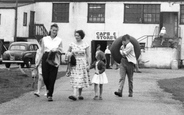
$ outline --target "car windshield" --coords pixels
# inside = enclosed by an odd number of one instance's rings
[[[19,45],[21,44],[17,45],[12,45],[10,48],[10,50],[26,50],[26,47],[23,45]]]

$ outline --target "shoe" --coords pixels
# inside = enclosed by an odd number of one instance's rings
[[[34,95],[38,97],[40,97],[39,93],[35,92]]]
[[[53,101],[52,97],[50,96],[48,96],[48,100],[49,102]]]
[[[101,97],[99,97],[99,100],[103,100],[103,98]]]
[[[99,99],[98,98],[98,96],[96,96],[92,99],[95,100]]]
[[[83,100],[84,98],[81,96],[78,97],[79,100]]]
[[[128,97],[133,97],[133,95],[131,94],[129,94]]]
[[[68,98],[74,101],[76,101],[78,99],[74,96],[69,96]]]
[[[120,97],[122,97],[122,94],[119,92],[114,92],[114,94]]]

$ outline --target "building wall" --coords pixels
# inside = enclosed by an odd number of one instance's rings
[[[124,8],[124,3],[120,2],[107,2],[105,8],[105,23],[87,23],[88,3],[84,2],[71,2],[70,4],[70,8],[69,23],[57,23],[60,27],[58,36],[59,36],[63,39],[64,47],[64,51],[67,51],[68,46],[70,42],[75,40],[73,34],[74,36],[74,31],[80,29],[84,30],[86,34],[86,36],[84,40],[90,44],[92,40],[96,40],[96,32],[102,32],[113,31],[117,33],[117,37],[125,34],[129,34],[136,38],[138,38],[145,35],[153,35],[154,30],[157,25],[158,27],[158,24],[129,24],[123,23],[124,15],[123,16]],[[47,30],[49,30],[52,23],[52,3],[48,2],[39,2],[41,3],[36,3],[36,22],[44,24],[46,26]],[[47,7],[47,9],[44,8]]]
[[[58,36],[62,38],[63,39],[63,43],[64,51],[66,52],[68,48],[70,43],[75,40],[74,35],[74,31],[80,29],[84,30],[87,36],[83,39],[91,46],[91,41],[94,40],[99,40],[96,36],[97,31],[98,32],[115,32],[117,36],[121,36],[125,34],[129,34],[137,39],[137,38],[141,37],[145,35],[153,35],[156,25],[158,28],[159,24],[144,24],[128,23],[124,23],[123,19],[124,19],[124,3],[138,4],[137,2],[96,2],[99,3],[105,3],[105,23],[87,23],[88,7],[88,3],[86,2],[71,2],[70,4],[69,15],[69,23],[57,23],[59,26],[59,31]],[[44,25],[49,32],[50,26],[50,25],[54,23],[53,21],[52,23],[52,2],[37,2],[37,3],[25,6],[19,7],[18,12],[18,31],[17,35],[20,37],[28,37],[28,33],[29,31],[28,27],[30,18],[30,10],[35,11],[35,23],[41,24],[45,24]],[[178,12],[179,15],[180,8],[180,4],[178,3],[173,4],[168,2],[139,2],[139,4],[157,4],[161,4],[161,12]],[[8,18],[8,20],[13,19],[10,21],[6,21],[8,22],[7,26],[11,24],[11,29],[10,29],[12,33],[8,34],[6,30],[8,29],[5,29],[3,33],[5,35],[13,36],[14,28],[13,30],[14,24],[14,18]],[[26,27],[23,26],[23,12],[27,12],[28,16],[28,18],[27,19],[28,23]],[[184,39],[182,39],[181,42],[181,56],[180,54],[181,59],[184,59]],[[184,25],[179,25],[181,28],[181,38],[183,38],[184,36],[183,32],[184,28]],[[14,16],[13,12],[14,10],[10,13]],[[7,12],[8,17],[10,17],[8,13]],[[2,31],[1,27],[0,25],[0,30]],[[89,2],[92,3],[96,3],[94,2]],[[10,40],[12,39],[8,39],[6,40]],[[106,39],[103,41],[107,41]],[[146,39],[145,41],[142,42],[146,42]],[[58,2],[53,2],[56,3]]]
[[[17,28],[17,37],[29,37],[29,30],[30,16],[30,11],[36,11],[34,10],[35,8],[35,4],[32,4],[28,5],[22,6],[18,8],[18,15],[17,19],[18,17]],[[27,26],[23,26],[23,18],[24,12],[27,13]]]
[[[15,25],[14,27],[15,23],[14,24],[15,20],[15,10],[13,9],[0,9],[1,18],[0,31],[0,39],[4,39],[4,41],[13,41],[14,39],[14,29]]]
[[[59,26],[59,31],[58,36],[62,38],[63,40],[64,51],[66,52],[68,48],[70,43],[75,40],[74,35],[74,31],[80,29],[84,30],[87,36],[83,39],[90,45],[92,40],[97,40],[96,33],[97,32],[116,32],[117,36],[121,36],[125,34],[129,34],[137,39],[137,38],[141,37],[145,35],[153,35],[156,25],[158,28],[159,24],[139,24],[123,23],[124,15],[124,4],[129,2],[106,2],[105,5],[105,23],[87,23],[88,7],[88,3],[86,2],[72,2],[70,3],[69,16],[69,23],[57,23]],[[52,3],[50,2],[38,2],[40,3],[36,3],[36,23],[40,23],[44,24],[48,31],[50,29],[50,25],[53,23],[52,20]],[[161,4],[161,12],[178,12],[179,15],[180,8],[178,3],[174,4],[167,2],[138,2],[141,4]],[[181,55],[180,57],[184,59],[184,41],[182,38],[181,47]],[[164,65],[167,63],[157,63],[159,68],[161,66],[169,67],[171,65]],[[182,32],[183,28],[184,30],[184,25],[179,25],[181,28],[181,37],[183,38],[184,36]],[[137,2],[131,2],[131,5],[132,4],[137,4]],[[146,39],[143,41],[141,42],[146,42]],[[151,45],[151,42],[148,44]],[[103,3],[105,2],[100,2]],[[103,40],[106,41],[108,40]]]

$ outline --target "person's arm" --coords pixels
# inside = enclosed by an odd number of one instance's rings
[[[133,48],[133,46],[131,45],[127,45],[122,52],[122,55],[125,56],[129,55]]]
[[[85,50],[86,54],[86,61],[88,67],[90,63],[89,64],[90,60],[89,62],[89,48],[88,46]]]
[[[89,69],[95,68],[96,61],[94,62],[90,65]]]
[[[99,73],[100,74],[101,74],[105,71],[105,67],[106,68],[104,63],[102,62],[104,61],[100,61],[98,65]]]
[[[63,52],[63,46],[62,41],[61,41],[58,48],[55,50],[61,55]]]
[[[38,67],[41,62],[42,57],[44,53],[44,43],[43,38],[40,44],[40,48],[39,55],[37,59],[37,63],[35,63],[35,66]]]

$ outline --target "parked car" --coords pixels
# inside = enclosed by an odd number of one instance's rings
[[[37,43],[29,42],[14,42],[12,43],[11,43],[7,51],[4,52],[2,58],[2,63],[4,63],[7,69],[8,68],[9,68],[11,64],[20,64],[22,68],[25,64],[27,68],[30,68],[33,63],[34,65],[35,61],[36,52],[39,47]]]

